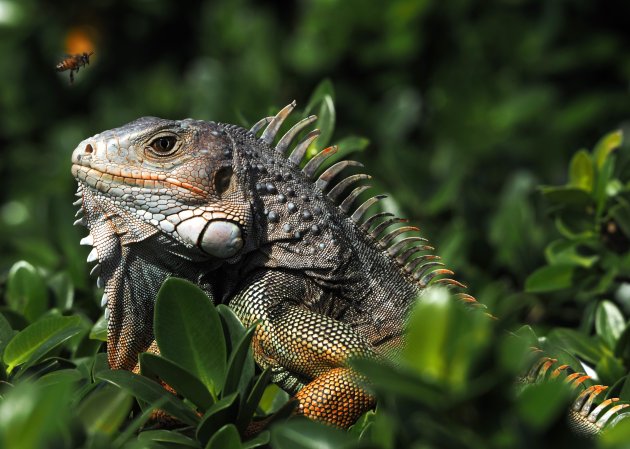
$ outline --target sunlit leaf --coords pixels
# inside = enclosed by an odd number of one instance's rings
[[[569,185],[583,189],[588,192],[592,191],[594,180],[594,170],[590,155],[587,150],[582,149],[574,154],[570,164],[569,173]]]
[[[4,362],[9,366],[7,368],[10,373],[17,366],[27,362],[32,363],[36,361],[43,356],[49,351],[67,340],[82,331],[81,318],[77,316],[68,317],[60,316],[51,316],[42,318],[18,333],[8,344],[5,349],[3,357]]]
[[[275,413],[289,401],[290,397],[287,393],[275,384],[267,384],[265,381],[265,387],[262,395],[259,401],[259,408],[266,414],[270,414]]]
[[[610,133],[601,138],[595,146],[593,152],[593,156],[597,167],[601,168],[604,164],[609,155],[622,144],[623,140],[623,135],[621,130],[617,130]]]
[[[595,326],[596,332],[608,345],[612,349],[614,348],[626,325],[626,321],[618,307],[610,301],[605,300],[599,303],[596,311]]]

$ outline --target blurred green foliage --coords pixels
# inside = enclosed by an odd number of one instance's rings
[[[48,269],[67,268],[73,284],[85,290],[84,249],[77,248],[78,231],[72,229],[70,152],[81,139],[147,114],[173,118],[193,117],[248,125],[295,98],[302,107],[323,77],[334,83],[337,125],[333,141],[350,136],[366,136],[372,142],[360,155],[381,189],[389,192],[404,216],[421,225],[449,266],[478,292],[483,291],[497,314],[514,292],[520,292],[529,273],[542,262],[542,248],[553,237],[535,188],[539,184],[558,184],[566,180],[564,168],[575,149],[593,144],[607,130],[626,127],[630,108],[628,86],[630,63],[623,53],[630,43],[625,20],[629,6],[619,2],[613,7],[586,0],[543,2],[523,0],[466,1],[395,0],[383,2],[357,0],[282,2],[237,0],[191,1],[184,6],[167,0],[99,1],[82,2],[61,0],[52,5],[41,0],[3,0],[0,5],[0,145],[3,154],[0,160],[0,266],[5,272],[19,257]],[[78,72],[74,85],[68,84],[68,72],[56,73],[54,67],[64,54],[88,48],[95,50],[90,65]],[[529,294],[513,300],[538,306],[530,319],[576,319]]]
[[[522,322],[530,323],[542,340],[589,364],[625,400],[630,396],[624,377],[630,365],[630,289],[629,264],[630,214],[628,145],[609,133],[590,151],[576,149],[593,146],[610,129],[622,129],[628,137],[630,62],[625,53],[630,43],[626,20],[630,5],[620,2],[504,0],[481,1],[393,0],[386,2],[347,0],[284,2],[233,0],[177,3],[165,0],[85,1],[0,0],[0,297],[0,351],[3,355],[0,413],[0,430],[6,447],[230,447],[250,415],[263,416],[281,408],[288,398],[274,386],[265,387],[256,410],[250,410],[266,380],[243,349],[247,334],[224,309],[203,312],[220,319],[226,353],[198,365],[173,350],[171,358],[144,357],[143,376],[109,375],[102,352],[105,324],[98,305],[100,293],[87,276],[86,249],[78,246],[83,231],[72,227],[74,182],[69,173],[70,152],[81,139],[144,115],[215,120],[248,125],[296,98],[304,114],[317,113],[323,132],[318,144],[339,143],[340,153],[364,161],[378,188],[392,194],[385,207],[421,225],[448,265],[501,320],[499,324],[465,319],[440,300],[421,306],[412,317],[409,336],[423,342],[397,369],[357,361],[373,382],[380,404],[346,435],[305,421],[278,426],[270,437],[275,447],[559,447],[571,439],[561,416],[566,397],[541,387],[515,397],[512,380],[522,367],[515,355],[523,350],[502,332]],[[206,433],[147,431],[137,434],[153,408],[177,409],[197,430],[205,422]],[[91,49],[96,53],[70,86],[67,74],[53,71],[63,55]],[[184,378],[182,398],[165,403],[155,379],[172,383]],[[624,447],[630,426],[619,426],[602,440],[604,447]],[[424,306],[441,319],[423,323]],[[422,325],[434,330],[429,345]],[[541,402],[548,403],[549,415],[541,417]],[[240,377],[232,376],[237,362],[243,366]],[[204,418],[189,415],[195,408]]]

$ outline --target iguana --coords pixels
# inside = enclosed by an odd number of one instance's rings
[[[334,146],[325,149],[305,163],[305,153],[320,131],[307,129],[317,119],[313,115],[298,122],[279,139],[275,135],[296,105],[294,101],[272,117],[262,119],[249,130],[234,125],[188,119],[172,121],[148,116],[81,141],[72,154],[72,173],[78,182],[79,223],[88,226],[90,234],[80,242],[93,247],[87,262],[97,262],[92,272],[98,275],[98,286],[104,287],[103,304],[109,317],[107,346],[109,365],[114,369],[136,370],[139,353],[146,351],[159,352],[153,336],[153,310],[158,289],[168,276],[184,277],[200,286],[214,303],[228,304],[246,326],[257,324],[252,344],[254,359],[263,367],[272,367],[273,381],[296,398],[298,414],[346,428],[376,402],[346,362],[354,356],[383,357],[401,346],[405,319],[411,305],[431,285],[441,285],[461,290],[465,288],[442,263],[416,228],[387,212],[369,213],[369,209],[385,195],[375,195],[356,207],[355,203],[368,186],[356,184],[370,177],[364,174],[340,175],[345,168],[363,166],[355,161],[338,161],[316,176],[323,162],[336,151]],[[569,414],[573,425],[585,433],[597,433],[623,406],[611,406],[612,398],[595,407],[594,402],[605,386],[582,387],[587,376],[574,372],[565,379],[582,390]],[[528,377],[556,377],[568,369],[543,356]],[[479,305],[471,295],[458,293],[461,301]]]

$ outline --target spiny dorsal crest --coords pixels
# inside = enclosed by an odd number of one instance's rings
[[[378,212],[369,216],[368,209],[387,196],[380,194],[371,197],[355,208],[355,204],[359,196],[372,186],[366,185],[355,185],[360,181],[372,179],[368,174],[353,174],[333,183],[334,179],[347,167],[364,167],[360,162],[349,160],[338,161],[327,168],[317,177],[316,174],[328,158],[337,152],[337,146],[331,146],[320,151],[303,166],[302,171],[334,204],[366,234],[376,247],[397,263],[405,275],[422,288],[426,287],[430,284],[439,284],[451,287],[466,288],[463,284],[453,279],[440,276],[453,276],[453,272],[445,268],[439,257],[428,253],[435,249],[428,245],[426,239],[419,236],[400,236],[412,232],[418,232],[419,228],[412,226],[399,226],[388,231],[390,227],[407,221],[387,212]],[[281,127],[296,105],[295,100],[282,109],[274,116],[264,117],[251,127],[250,132],[255,136],[262,130],[259,139],[268,145],[272,146]],[[317,116],[311,115],[299,121],[288,130],[277,142],[274,148],[275,155],[285,158],[291,145],[306,128],[317,120]],[[304,161],[307,150],[320,134],[319,130],[315,129],[306,133],[293,149],[287,159],[298,168]],[[458,295],[462,301],[470,304],[481,305],[472,296],[462,293]],[[348,193],[351,186],[356,186]]]

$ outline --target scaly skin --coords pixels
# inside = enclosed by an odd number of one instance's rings
[[[339,162],[315,179],[316,166],[334,151],[326,149],[300,170],[303,153],[318,133],[308,133],[287,158],[284,154],[297,133],[315,120],[312,116],[299,123],[273,146],[277,130],[296,104],[290,104],[275,117],[263,119],[250,131],[231,125],[187,119],[175,121],[146,117],[82,141],[72,154],[72,173],[79,182],[79,195],[84,217],[77,221],[88,226],[91,234],[81,242],[94,246],[89,261],[98,261],[99,283],[104,285],[109,322],[108,331],[108,357],[111,368],[134,370],[139,352],[155,349],[152,327],[153,305],[159,287],[168,276],[185,277],[200,286],[214,303],[227,303],[247,326],[258,322],[252,345],[255,358],[262,367],[272,367],[273,380],[296,397],[300,414],[346,428],[374,404],[374,399],[362,386],[361,380],[347,365],[351,357],[380,357],[399,348],[408,309],[430,283],[464,287],[447,276],[453,273],[441,267],[420,236],[395,240],[395,236],[418,229],[404,225],[386,233],[386,228],[403,221],[380,213],[365,219],[367,208],[381,197],[374,197],[353,211],[352,204],[363,187],[346,194],[351,184],[367,176],[347,177],[331,188],[331,181],[341,169],[358,163]],[[477,304],[470,295],[460,294],[462,301]],[[255,134],[266,124],[260,139]]]

